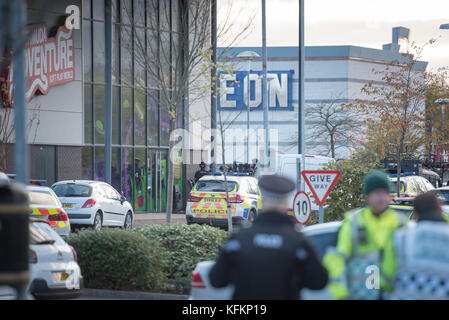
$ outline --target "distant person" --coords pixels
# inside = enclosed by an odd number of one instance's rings
[[[206,170],[206,165],[203,161],[199,164],[200,170],[196,171],[194,178],[195,179],[195,183],[203,176],[208,174],[211,173]]]
[[[440,201],[433,191],[417,196],[414,201],[414,213],[417,223],[413,222],[395,232],[394,237],[385,251],[386,258],[394,261],[395,269],[395,276],[394,289],[389,298],[394,299],[429,299],[434,300],[449,299],[449,225],[443,217]]]
[[[261,177],[259,185],[263,198],[263,213],[255,219],[254,224],[250,227],[232,235],[225,244],[210,274],[211,285],[218,288],[232,284],[236,287],[233,296],[233,300],[252,299],[256,300],[269,299],[300,299],[300,291],[304,288],[315,290],[323,289],[328,281],[327,271],[321,264],[319,258],[310,244],[301,232],[297,231],[294,220],[287,213],[289,195],[295,188],[295,184],[289,179],[275,175]]]
[[[406,217],[389,208],[389,193],[391,186],[387,175],[383,171],[377,170],[366,174],[363,183],[363,190],[367,206],[363,208],[350,211],[345,214],[344,220],[338,235],[338,241],[335,249],[325,255],[323,262],[329,271],[330,283],[328,287],[334,298],[339,299],[383,299],[383,292],[392,290],[392,284],[390,278],[394,273],[394,267],[391,260],[382,257],[382,253],[387,243],[395,230],[406,222]],[[369,278],[370,273],[379,270],[380,279]],[[375,280],[370,283],[370,279]]]

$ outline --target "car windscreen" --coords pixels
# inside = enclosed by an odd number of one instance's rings
[[[46,223],[35,222],[31,222],[29,225],[29,229],[30,233],[29,242],[32,245],[37,245],[52,244],[56,242],[57,240],[51,227]]]
[[[438,194],[437,195],[440,200],[445,204],[449,204],[449,190],[438,190]]]
[[[391,185],[390,193],[396,193],[397,191],[397,181],[396,179],[392,181],[390,179]],[[401,181],[400,182],[400,192],[405,193],[407,192],[407,190],[405,182]]]
[[[60,206],[58,199],[53,196],[50,192],[46,191],[29,190],[28,192],[30,203],[30,204],[34,205],[45,205],[56,206]]]
[[[225,192],[225,185],[224,181],[212,180],[200,180],[196,185],[195,191],[206,191],[221,192]],[[237,182],[232,181],[228,181],[228,192],[237,192],[238,190],[238,186]]]
[[[58,197],[90,197],[92,194],[92,187],[87,185],[71,184],[59,184],[52,187],[54,192],[55,192]]]
[[[309,236],[306,235],[308,239],[309,239],[320,258],[322,259],[326,253],[328,247],[335,247],[337,244],[338,236],[338,232],[337,230],[334,232],[330,232],[317,234]]]

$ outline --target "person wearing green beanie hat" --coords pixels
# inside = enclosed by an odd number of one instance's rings
[[[363,184],[363,191],[365,196],[369,194],[370,192],[375,190],[378,189],[385,189],[388,193],[391,189],[391,185],[389,179],[387,175],[384,171],[379,170],[375,170],[367,174],[364,179]]]
[[[382,254],[387,243],[397,229],[406,223],[407,218],[389,207],[389,200],[390,184],[389,179],[385,172],[377,170],[368,173],[364,178],[362,187],[365,198],[366,206],[362,208],[349,211],[345,214],[343,224],[339,231],[336,250],[328,252],[323,259],[323,263],[328,270],[330,281],[328,288],[335,299],[383,299],[386,292],[391,291],[393,287],[392,278],[395,274],[396,268],[395,260],[391,257],[387,258]],[[368,286],[367,283],[371,280],[365,271],[375,265],[380,272],[376,285]]]

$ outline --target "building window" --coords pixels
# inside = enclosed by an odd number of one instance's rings
[[[116,144],[116,145],[120,144],[120,107],[121,103],[120,94],[120,87],[118,86],[113,86],[112,95],[112,144]]]
[[[84,0],[83,3],[83,18],[91,19],[90,18],[92,17],[91,12],[91,0]]]
[[[148,144],[150,146],[159,146],[159,119],[158,90],[152,90],[147,97],[147,112],[148,118],[147,122]]]
[[[92,133],[93,124],[93,115],[92,92],[92,85],[86,84],[84,86],[84,137],[85,143],[92,144],[93,142],[93,136],[92,138],[93,132]]]
[[[87,81],[92,81],[92,42],[91,25],[91,21],[85,20],[83,20],[83,38],[84,70],[84,80]]]
[[[133,143],[134,128],[133,125],[133,108],[132,89],[130,88],[122,87],[121,94],[121,141],[122,145],[132,145]]]
[[[94,0],[93,2],[92,0],[93,8],[93,19],[99,20],[103,20],[104,22],[105,14],[104,0]]]
[[[166,170],[167,166],[166,149],[169,144],[170,124],[167,101],[164,97],[155,78],[155,73],[160,65],[164,66],[163,73],[168,89],[174,85],[174,70],[170,67],[179,46],[179,4],[179,0],[112,0],[112,136],[112,169],[111,184],[118,190],[122,191],[137,211],[152,210],[157,211],[164,210],[166,193]],[[104,179],[105,131],[105,2],[101,0],[84,0],[83,14],[84,106],[84,142],[86,146],[82,147],[82,174],[85,179]],[[178,125],[182,122],[183,111],[180,111]],[[148,190],[153,183],[155,188]],[[160,36],[163,40],[159,47]],[[150,172],[155,177],[149,177]]]
[[[145,145],[146,129],[145,131],[146,111],[145,92],[142,92],[142,90],[137,89],[135,90],[134,109],[134,126],[135,124],[134,131],[134,140],[136,145]]]
[[[125,27],[121,26],[121,50],[120,54],[121,74],[121,83],[128,86],[133,86],[133,59],[132,52],[133,54],[132,48],[133,44],[132,41],[133,37],[132,36],[133,32],[131,27]]]
[[[94,74],[94,81],[96,82],[105,83],[105,26],[103,22],[99,22],[93,21],[93,38],[94,44],[93,42]]]
[[[91,147],[82,147],[82,179],[88,180],[92,180],[93,178],[93,148]]]
[[[134,173],[133,164],[133,148],[122,148],[121,153],[121,161],[122,165],[121,176],[121,189],[124,195],[127,199],[129,201],[133,204],[133,194],[132,190],[133,182],[133,171]]]
[[[95,140],[94,139],[95,144],[104,144],[105,140],[105,123],[104,125],[105,119],[105,86],[96,84],[94,87],[94,112],[95,116],[94,120]]]
[[[94,174],[94,178],[95,180],[104,181],[105,179],[105,148],[103,147],[96,147],[95,150],[95,157]]]

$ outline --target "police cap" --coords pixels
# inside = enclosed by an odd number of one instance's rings
[[[264,197],[276,199],[281,199],[286,197],[295,189],[295,185],[293,181],[287,178],[277,175],[266,175],[259,179],[258,184],[262,194]]]

